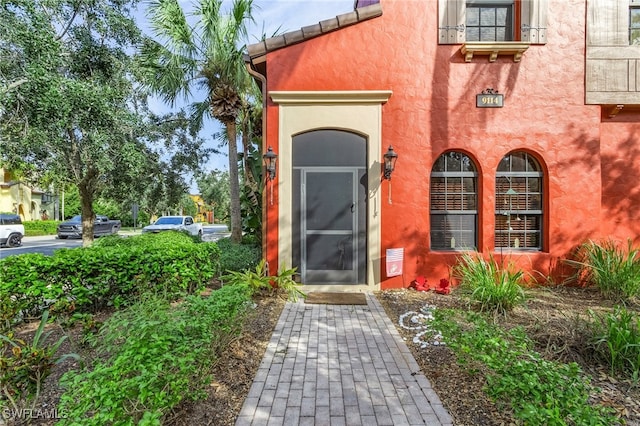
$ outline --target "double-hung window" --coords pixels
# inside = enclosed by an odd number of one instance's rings
[[[499,42],[508,41],[512,41],[514,36],[513,21],[514,5],[512,1],[505,3],[489,3],[482,1],[469,1],[466,6],[466,41]]]
[[[475,249],[477,245],[478,200],[477,193],[477,169],[471,158],[462,153],[453,151],[441,155],[435,163],[432,170],[430,183],[431,187],[430,195],[431,249],[436,250],[452,250]]]
[[[438,0],[439,30],[439,44],[463,44],[469,42],[488,42],[492,43],[509,42],[518,42],[534,44],[546,44],[546,32],[548,0]]]
[[[524,152],[514,152],[502,158],[499,164],[496,175],[495,247],[528,250],[542,250],[543,203],[543,172],[537,160],[529,154]]]
[[[630,6],[629,11],[629,45],[640,45],[640,5],[636,6]]]

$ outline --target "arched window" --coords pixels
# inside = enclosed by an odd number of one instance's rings
[[[502,248],[542,250],[543,199],[543,172],[537,160],[526,152],[514,152],[505,156],[499,164],[496,175],[495,248]]]
[[[431,174],[430,215],[431,221],[431,249],[436,250],[476,249],[477,245],[477,169],[472,159],[463,153],[451,151],[441,155],[434,164]]]

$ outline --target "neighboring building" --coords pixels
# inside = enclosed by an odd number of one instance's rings
[[[200,194],[190,194],[189,196],[197,207],[197,212],[193,219],[197,222],[213,223],[213,210],[208,207]]]
[[[45,219],[52,215],[53,209],[53,205],[51,197],[44,192],[36,188],[31,187],[16,179],[10,171],[0,168],[0,212],[8,212],[20,214],[22,221],[28,221]]]
[[[297,266],[303,283],[326,289],[371,289],[405,287],[420,274],[433,283],[446,276],[462,251],[471,250],[515,262],[530,271],[562,279],[567,272],[562,260],[587,239],[613,238],[640,242],[640,0],[433,0],[355,1],[355,11],[249,46],[247,62],[266,95],[264,147],[277,153],[277,173],[265,207],[264,255],[271,265]],[[386,274],[386,249],[404,248],[402,275]],[[389,181],[383,175],[384,156],[391,145],[399,158]]]

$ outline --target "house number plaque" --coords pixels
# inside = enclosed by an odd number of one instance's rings
[[[486,89],[480,94],[476,94],[476,106],[479,108],[499,108],[503,107],[503,94],[499,94],[498,92],[493,89]]]

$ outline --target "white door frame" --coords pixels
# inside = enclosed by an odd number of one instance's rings
[[[382,260],[381,249],[381,205],[379,193],[381,169],[382,137],[382,104],[386,103],[393,92],[387,90],[373,91],[269,92],[272,101],[279,105],[278,140],[278,206],[279,210],[278,231],[278,252],[279,262],[287,267],[292,266],[292,249],[291,245],[292,231],[292,137],[297,134],[318,129],[336,129],[359,133],[367,139],[368,198],[367,225],[367,282],[354,285],[315,285],[310,288],[316,291],[368,291],[379,290],[381,279],[380,273]]]

